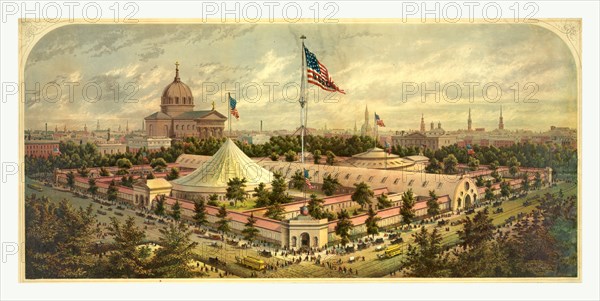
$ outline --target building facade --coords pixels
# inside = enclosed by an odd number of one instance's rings
[[[190,88],[180,80],[179,73],[179,64],[176,62],[176,72],[174,80],[163,91],[161,98],[161,110],[145,117],[145,127],[148,138],[163,138],[182,139],[186,137],[196,137],[203,139],[212,137],[219,138],[223,137],[224,124],[227,119],[224,115],[214,109],[214,104],[211,110],[194,111],[194,98]]]

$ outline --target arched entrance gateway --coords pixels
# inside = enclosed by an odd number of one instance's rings
[[[300,235],[301,241],[301,247],[310,247],[310,235],[307,233],[305,232]]]
[[[465,197],[465,208],[469,208],[473,206],[471,199],[471,197],[468,193]]]

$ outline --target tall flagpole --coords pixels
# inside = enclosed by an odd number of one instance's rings
[[[306,98],[305,100],[306,81],[307,79],[305,75],[306,70],[305,59],[305,49],[304,40],[307,38],[302,34],[300,38],[302,42],[301,45],[301,87],[300,96],[299,100],[301,108],[301,112],[300,116],[301,120],[301,157],[302,171],[302,175],[305,181],[306,183],[305,171],[304,163],[305,163],[304,145],[305,125],[306,120],[305,116]],[[303,191],[304,205],[306,205],[306,188],[307,185],[305,182],[303,186]]]
[[[300,116],[301,120],[301,162],[304,166],[305,161],[304,146],[305,124],[305,115],[304,117],[305,112],[306,98],[305,100],[306,80],[305,73],[306,69],[305,62],[305,54],[304,47],[305,49],[304,40],[307,38],[303,35],[299,38],[302,40],[301,55],[301,62],[302,60],[301,69],[301,85],[300,98],[299,100],[301,108],[301,112]]]
[[[230,103],[231,97],[229,91],[228,93],[228,97],[227,101],[228,105],[228,114],[229,132],[229,137],[227,138],[231,138],[232,134],[231,123],[231,106],[230,108],[231,102]]]

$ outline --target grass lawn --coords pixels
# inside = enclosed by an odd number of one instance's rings
[[[256,198],[249,198],[242,202],[237,202],[237,205],[230,205],[229,201],[226,202],[226,208],[231,210],[238,211],[244,211],[255,208],[254,207],[256,202]]]

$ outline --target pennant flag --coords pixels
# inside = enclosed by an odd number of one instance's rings
[[[385,127],[385,125],[382,119],[381,120],[379,116],[376,112],[375,114],[375,121],[377,125],[381,127]]]
[[[314,54],[305,47],[304,48],[307,66],[307,82],[318,86],[324,90],[334,92],[339,92],[345,95],[345,91],[339,88],[334,82],[330,76],[327,69],[324,65],[320,63]]]
[[[237,119],[235,120],[239,120],[239,114],[236,107],[237,105],[237,101],[229,95],[229,99],[231,114],[233,116]]]
[[[58,147],[54,147],[53,149],[53,153],[59,155],[61,155],[61,153]]]
[[[309,189],[313,189],[313,185],[311,183],[309,179],[309,171],[305,169],[304,170],[304,174],[305,182]]]

